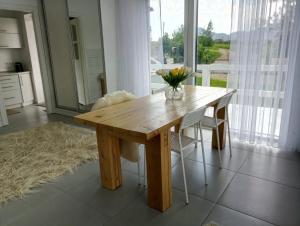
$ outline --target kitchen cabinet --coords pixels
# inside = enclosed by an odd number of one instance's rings
[[[24,106],[32,104],[34,101],[34,97],[32,83],[31,79],[30,72],[20,72],[22,73],[18,73],[20,82],[20,85],[22,97],[22,106]]]
[[[18,20],[15,18],[8,18],[0,17],[0,32],[3,33],[14,33],[12,34],[20,33],[19,31],[19,27]]]
[[[21,107],[22,99],[21,91],[20,88],[20,84],[18,74],[8,74],[0,77],[0,84],[3,98],[6,109]]]
[[[0,33],[0,48],[22,48],[22,44],[21,42],[20,35],[18,34],[10,34]]]
[[[0,88],[0,127],[7,125],[8,125],[8,121],[6,111],[5,105],[2,94],[1,90],[1,86]]]
[[[6,109],[19,108],[17,107],[26,106],[32,104],[34,101],[34,97],[31,79],[30,72],[22,72],[18,73],[10,73],[2,74],[0,77],[0,83],[1,91],[4,102]]]
[[[1,18],[0,16],[0,48],[22,48],[22,36],[20,31],[19,28],[18,20],[15,18]]]

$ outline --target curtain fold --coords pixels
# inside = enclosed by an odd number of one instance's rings
[[[300,91],[299,87],[300,81],[300,27],[300,0],[298,0],[296,7],[295,17],[294,22],[295,24],[293,28],[291,36],[292,36],[291,43],[293,43],[293,47],[289,54],[290,61],[289,62],[288,73],[290,77],[287,81],[287,85],[286,92],[284,99],[283,108],[280,137],[279,141],[279,145],[281,149],[291,151],[300,151],[300,116]]]
[[[149,34],[149,9],[150,9],[148,0],[117,0],[117,19],[116,23],[117,31],[118,68],[118,89],[124,89],[138,96],[150,95],[150,79]]]
[[[296,0],[233,0],[232,11],[232,23],[230,57],[230,63],[231,67],[228,79],[228,87],[237,89],[237,93],[232,100],[231,110],[231,126],[233,137],[239,141],[257,144],[265,144],[277,147],[280,133],[282,109],[286,88],[286,83],[289,78],[288,67],[290,52],[293,48],[292,30],[295,25],[294,21]]]

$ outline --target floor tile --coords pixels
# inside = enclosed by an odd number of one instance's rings
[[[83,184],[91,178],[97,176],[99,179],[99,167],[97,161],[92,161],[90,162],[84,163],[76,168],[71,172],[67,172],[67,173],[57,178],[53,181],[53,186],[65,192],[67,192]]]
[[[98,176],[92,176],[90,179],[68,191],[68,194],[75,198],[81,202],[102,213],[108,216],[113,217],[121,211],[128,205],[144,192],[145,188],[144,186],[138,185],[138,176],[123,172],[123,182],[122,186],[114,191],[109,190],[102,187]]]
[[[234,148],[232,148],[232,155],[230,158],[230,152],[228,147],[225,148],[225,149],[221,151],[221,153],[223,164],[223,168],[228,169],[233,171],[237,171],[239,169],[246,159],[249,153],[249,152],[241,150]],[[218,151],[214,149],[211,148],[211,143],[205,142],[204,141],[204,146],[206,163],[209,164],[216,166],[219,166],[219,158]],[[190,154],[185,157],[188,159],[203,162],[201,146],[200,142],[196,151],[192,151]]]
[[[290,151],[280,150],[280,149],[262,145],[258,145],[246,144],[240,142],[236,142],[236,141],[232,143],[232,146],[240,150],[249,151],[247,152],[264,155],[268,156],[281,158],[300,162],[300,152],[294,151]]]
[[[298,189],[290,188],[286,186],[256,178],[245,175],[237,174],[221,198],[219,204],[260,219],[264,220],[273,224],[285,226],[295,226],[300,225],[300,217],[299,213],[300,205],[300,193]]]
[[[22,216],[27,214],[30,209],[36,206],[38,206],[49,200],[50,200],[62,193],[62,192],[53,187],[50,183],[49,183],[37,187],[33,189],[31,193],[27,194],[22,198],[19,198],[15,200],[11,200],[6,203],[4,203],[0,204],[0,226],[5,225],[20,218]]]
[[[246,161],[242,167],[239,172],[245,174],[269,180],[287,185],[293,187],[300,188],[300,162],[288,160],[280,158],[272,157],[264,155],[256,154],[251,154]]]
[[[201,225],[201,223],[208,214],[213,206],[213,204],[208,201],[199,198],[194,196],[191,196],[189,205],[185,205],[185,196],[183,192],[177,190],[173,190],[173,203],[172,207],[163,213],[153,209],[147,207],[146,200],[146,195],[141,196],[136,200],[127,208],[120,214],[105,224],[105,226],[116,226],[120,225],[125,226],[156,225],[164,226],[165,225],[170,225],[174,226],[187,225],[191,226],[195,225]]]
[[[233,177],[234,173],[231,171],[224,169],[220,169],[217,167],[207,165],[206,170],[207,168],[207,181],[209,185],[205,186],[204,172],[202,163],[185,159],[185,165],[187,181],[188,192],[197,196],[207,199],[211,201],[215,202],[225,189],[230,182]],[[184,188],[182,172],[181,161],[173,168],[172,173],[173,186],[183,191],[184,191]]]
[[[208,217],[205,221],[205,223],[208,223],[213,222],[223,226],[272,226],[272,224],[266,222],[247,215],[241,213],[222,206],[216,205]]]
[[[17,220],[8,225],[11,226],[36,226],[34,225],[43,226],[64,226],[68,225],[77,226],[100,226],[109,219],[100,213],[88,207],[83,205],[79,202],[69,196],[65,194],[61,194],[53,199],[45,202],[41,205],[37,207],[30,209],[26,215],[24,215]]]

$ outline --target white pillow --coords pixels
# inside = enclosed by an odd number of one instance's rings
[[[92,111],[98,110],[104,107],[117,104],[135,99],[136,99],[136,96],[124,90],[120,91],[116,91],[109,94],[107,94],[103,97],[98,99],[94,105],[93,106],[91,110]]]
[[[99,110],[99,109],[109,106],[106,100],[104,99],[106,98],[99,98],[95,103],[92,108],[91,111]]]

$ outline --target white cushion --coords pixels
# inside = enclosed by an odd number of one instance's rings
[[[103,97],[98,99],[93,106],[91,110],[92,111],[98,110],[104,107],[121,103],[135,99],[136,99],[136,96],[124,90],[120,91],[117,91],[107,94]]]

